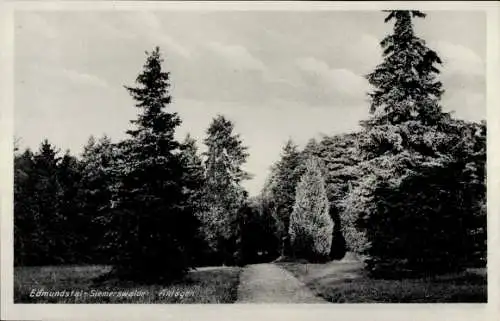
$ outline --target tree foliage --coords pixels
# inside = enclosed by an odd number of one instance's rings
[[[79,158],[67,151],[62,157],[56,147],[44,139],[37,151],[26,150],[21,153],[17,140],[14,149],[14,264],[21,265],[102,263],[113,264],[118,275],[145,281],[171,280],[181,277],[194,265],[239,264],[268,261],[278,256],[293,256],[314,261],[342,258],[347,250],[359,253],[371,275],[394,276],[396,271],[410,276],[443,273],[486,264],[486,124],[459,120],[442,111],[440,100],[444,90],[439,78],[441,59],[414,31],[413,19],[427,16],[420,11],[388,10],[385,23],[394,23],[392,32],[381,41],[382,61],[366,78],[373,88],[369,94],[371,116],[361,122],[361,131],[311,139],[301,151],[291,139],[287,141],[278,160],[271,168],[259,197],[249,198],[242,183],[251,177],[244,168],[249,154],[232,121],[219,114],[209,124],[204,141],[206,152],[200,154],[193,138],[188,135],[182,143],[175,139],[176,128],[182,123],[179,116],[171,110],[170,74],[162,69],[163,60],[158,47],[149,53],[134,86],[125,86],[139,113],[123,141],[112,143],[110,137],[90,138]]]
[[[347,229],[349,225],[343,222],[341,213],[344,211],[343,204],[343,200],[349,192],[355,181],[359,176],[357,165],[359,162],[359,157],[357,149],[357,144],[359,137],[359,133],[350,133],[331,136],[324,136],[321,140],[313,154],[322,160],[324,174],[328,198],[330,202],[330,215],[334,223],[332,246],[330,255],[332,259],[339,259],[343,258],[347,250],[347,245],[345,239],[349,231]]]
[[[476,150],[481,150],[480,130],[474,125],[453,119],[441,110],[439,101],[443,92],[441,83],[438,79],[440,59],[436,52],[428,48],[423,40],[414,35],[412,17],[426,17],[423,13],[415,11],[390,11],[385,22],[395,20],[394,33],[388,36],[381,42],[384,60],[367,78],[375,89],[370,93],[372,117],[362,123],[364,129],[360,134],[358,145],[360,161],[357,165],[358,178],[343,201],[342,217],[344,233],[350,248],[364,255],[367,269],[374,274],[392,274],[405,271],[410,275],[419,275],[423,273],[437,273],[463,268],[471,255],[471,248],[479,248],[471,238],[471,226],[478,232],[481,219],[476,219],[483,195],[480,186],[484,186],[484,178],[480,174],[484,161]]]
[[[270,186],[268,198],[272,199],[272,208],[271,215],[273,215],[277,224],[276,231],[280,240],[280,249],[281,255],[290,255],[290,242],[288,233],[290,222],[290,216],[293,210],[296,192],[296,188],[301,176],[301,155],[296,144],[290,139],[289,139],[283,148],[280,159],[272,170],[272,185]]]
[[[274,216],[269,212],[267,208],[259,197],[255,197],[249,199],[240,210],[238,217],[240,226],[241,236],[241,241],[240,245],[241,251],[241,262],[245,264],[255,263],[268,262],[276,258],[279,254],[279,239],[276,232],[277,225]]]
[[[333,226],[333,222],[329,213],[329,204],[326,193],[325,184],[317,159],[312,158],[307,161],[306,170],[297,186],[296,193],[295,202],[290,219],[289,235],[294,256],[316,261],[328,258],[330,253],[332,240]]]
[[[118,151],[117,147],[108,136],[105,135],[96,140],[92,135],[83,149],[81,157],[81,181],[80,185],[79,198],[81,202],[80,215],[76,225],[79,226],[78,237],[82,240],[86,240],[75,250],[81,255],[83,260],[90,263],[110,263],[109,258],[111,256],[111,248],[106,242],[105,235],[108,231],[109,227],[106,222],[112,212],[114,189],[117,183],[118,173],[117,175],[115,166],[118,158]]]
[[[42,253],[35,247],[37,247],[36,243],[32,241],[36,231],[35,217],[37,216],[36,211],[34,156],[31,150],[26,149],[22,154],[15,154],[14,163],[14,265],[28,265],[35,264],[39,259],[34,255]]]
[[[169,80],[170,74],[162,70],[162,60],[158,46],[148,55],[142,71],[136,79],[137,87],[126,87],[134,100],[139,111],[138,118],[130,122],[136,127],[127,131],[129,137],[119,144],[119,158],[116,164],[119,175],[115,189],[113,214],[109,216],[107,223],[109,230],[107,241],[111,247],[113,255],[112,260],[118,273],[134,278],[174,279],[184,274],[191,265],[191,255],[193,240],[196,234],[196,220],[192,212],[186,211],[187,199],[183,186],[183,164],[179,155],[180,145],[174,137],[176,127],[181,123],[176,113],[166,110],[171,101]]]
[[[206,237],[216,257],[225,264],[233,263],[238,258],[238,245],[240,234],[238,220],[238,213],[247,198],[247,193],[241,185],[243,180],[251,177],[243,168],[248,156],[247,147],[243,143],[239,135],[233,132],[234,124],[223,116],[219,115],[213,119],[207,131],[207,135],[204,142],[208,150],[204,153],[205,159],[205,177],[204,200],[206,208],[201,217]]]
[[[189,206],[193,212],[198,214],[203,209],[203,191],[205,183],[205,172],[202,159],[198,152],[198,149],[196,145],[196,140],[188,134],[181,146],[181,160],[183,167],[183,179],[184,193],[187,197]]]
[[[73,222],[79,214],[79,202],[78,195],[80,175],[79,161],[68,152],[62,157],[58,156],[59,152],[54,145],[45,139],[37,152],[33,153],[28,149],[21,154],[15,155],[14,162],[14,243],[15,251],[14,260],[16,265],[39,265],[69,263],[76,263],[79,259],[72,249],[82,241],[75,237]]]
[[[371,99],[371,106],[370,111],[376,116],[364,123],[368,126],[372,126],[384,124],[396,124],[411,120],[416,120],[426,125],[435,124],[442,116],[439,100],[443,92],[441,83],[437,78],[439,72],[437,65],[441,64],[441,60],[436,52],[427,47],[425,41],[415,35],[413,28],[412,17],[424,18],[425,14],[418,11],[393,10],[388,12],[385,22],[395,21],[393,33],[385,37],[380,44],[383,51],[383,62],[376,67],[374,71],[367,76],[368,81],[375,88],[369,95]]]

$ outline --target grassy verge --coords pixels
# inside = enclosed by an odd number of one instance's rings
[[[430,278],[408,279],[396,280],[374,279],[370,278],[364,274],[360,263],[353,260],[339,261],[322,264],[286,263],[277,263],[281,266],[292,273],[318,295],[333,303],[452,303],[462,303],[471,302],[483,303],[487,302],[487,282],[484,270],[468,271],[463,273],[446,275]]]
[[[233,303],[236,299],[241,267],[217,267],[192,271],[183,279],[173,284],[163,284],[147,285],[115,279],[96,282],[96,278],[109,272],[110,267],[104,266],[49,266],[45,267],[16,267],[14,274],[14,303],[21,303],[156,303]]]

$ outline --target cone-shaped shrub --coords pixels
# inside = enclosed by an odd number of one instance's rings
[[[289,233],[291,242],[292,252],[295,257],[307,259],[311,261],[319,261],[328,259],[331,248],[333,227],[333,222],[329,214],[329,204],[326,192],[324,179],[322,176],[317,158],[311,158],[306,161],[306,170],[296,188],[296,195],[294,207],[290,219]]]

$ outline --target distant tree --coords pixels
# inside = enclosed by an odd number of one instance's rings
[[[272,164],[269,169],[269,173],[265,180],[264,185],[261,191],[260,190],[259,198],[261,205],[267,207],[271,214],[275,212],[275,208],[272,190],[274,189],[276,184],[277,168],[276,164]]]
[[[269,253],[276,255],[274,256],[284,255],[284,236],[288,237],[288,230],[285,230],[283,222],[278,218],[277,203],[274,197],[273,190],[278,181],[276,180],[277,174],[277,165],[275,162],[271,167],[262,189],[257,197],[255,197],[256,206],[261,216],[267,222],[273,226],[269,228],[273,233],[274,239],[270,244],[269,242],[270,248]]]
[[[241,245],[240,243],[241,253],[240,264],[246,264],[268,262],[274,259],[278,256],[278,252],[279,240],[276,236],[276,223],[273,216],[263,208],[260,198],[252,197],[240,209],[238,216],[239,222],[239,226],[241,233]]]
[[[79,161],[67,151],[62,158],[58,156],[59,151],[45,139],[41,144],[39,149],[34,155],[28,148],[24,153],[15,155],[14,190],[14,237],[15,265],[32,265],[65,264],[79,263],[79,253],[76,249],[76,244],[80,242],[79,238],[75,235],[75,231],[78,227],[76,219],[80,212],[81,203],[78,197],[78,192],[80,188],[80,170]]]
[[[486,266],[487,260],[487,207],[486,184],[487,142],[487,128],[486,121],[481,121],[481,123],[473,125],[472,135],[473,139],[472,150],[468,155],[470,158],[465,167],[469,172],[470,178],[468,188],[469,195],[472,195],[471,205],[471,212],[474,214],[472,223],[469,229],[469,243],[470,249],[468,252],[471,256],[468,261],[475,265]]]
[[[182,179],[184,192],[186,199],[186,209],[195,214],[198,220],[202,219],[203,213],[206,209],[206,204],[204,203],[205,171],[201,157],[198,152],[195,140],[188,134],[181,146],[181,161],[183,168],[183,177]],[[202,226],[200,225],[197,235],[193,243],[192,258],[195,264],[200,265],[209,264],[210,249]]]
[[[36,231],[37,227],[34,221],[35,213],[35,204],[36,200],[35,196],[34,163],[34,156],[30,149],[26,149],[22,154],[15,154],[14,161],[14,265],[26,265],[33,264],[38,260],[35,256],[39,254],[37,247],[36,249],[37,244],[31,241],[32,236]]]
[[[63,259],[61,253],[55,252],[60,245],[61,240],[59,234],[62,221],[59,199],[62,191],[57,176],[60,157],[57,155],[59,151],[46,139],[41,144],[39,150],[33,157],[33,172],[32,172],[34,183],[32,196],[34,200],[33,206],[31,211],[33,223],[36,227],[29,241],[36,246],[36,256],[31,263],[39,265],[62,263]]]
[[[74,223],[77,227],[76,233],[81,241],[78,248],[82,260],[86,262],[99,263],[109,263],[110,249],[104,238],[105,234],[112,228],[119,228],[119,226],[111,227],[106,225],[106,222],[112,214],[112,201],[116,184],[117,175],[115,172],[117,157],[117,149],[108,136],[105,135],[97,140],[92,136],[89,138],[87,143],[84,147],[81,157],[81,188],[79,193],[79,197],[82,203],[80,214],[76,219]]]
[[[107,238],[115,254],[111,259],[116,268],[116,272],[129,278],[152,280],[164,279],[171,280],[183,276],[192,265],[190,250],[196,231],[196,221],[193,213],[185,210],[186,202],[183,186],[183,168],[180,156],[180,145],[174,138],[175,129],[181,122],[176,113],[164,110],[171,102],[169,78],[170,74],[162,70],[163,59],[157,46],[148,56],[142,71],[136,79],[137,87],[126,87],[140,112],[137,119],[131,121],[135,128],[127,131],[128,137],[118,145],[120,156],[116,165],[119,177],[116,189],[114,212],[108,225],[112,227]]]
[[[269,191],[273,206],[273,213],[276,218],[278,226],[277,227],[278,236],[281,240],[280,251],[282,256],[290,255],[290,242],[288,233],[290,222],[290,216],[293,210],[296,192],[296,186],[300,180],[301,174],[300,167],[302,159],[297,145],[290,139],[284,145],[281,155],[281,159],[275,164],[273,171],[273,181]]]
[[[244,204],[248,194],[240,184],[244,180],[251,177],[242,167],[245,163],[248,156],[247,147],[243,143],[239,135],[234,133],[234,123],[220,115],[214,118],[207,131],[207,136],[204,141],[208,150],[204,153],[206,174],[205,189],[205,203],[208,210],[202,214],[202,220],[207,239],[209,243],[221,261],[226,264],[234,263],[237,253],[237,245],[240,235],[238,224],[238,211]]]
[[[324,180],[322,176],[317,158],[311,158],[307,163],[306,170],[299,183],[296,190],[296,198],[292,214],[291,213],[289,231],[292,249],[294,256],[304,258],[315,261],[328,259],[331,248],[333,228],[333,222],[329,213],[329,203],[327,198]]]
[[[187,196],[189,205],[195,213],[199,213],[202,209],[203,205],[203,190],[205,183],[205,171],[203,166],[203,162],[200,155],[198,153],[198,149],[196,145],[196,141],[188,134],[181,146],[181,160],[184,168],[183,172],[184,176],[183,180],[184,184],[185,193]]]
[[[81,214],[82,202],[78,195],[81,188],[81,179],[82,175],[80,162],[76,157],[71,155],[68,149],[61,159],[58,165],[57,177],[61,190],[59,196],[58,194],[61,219],[60,229],[57,234],[59,239],[58,248],[53,251],[63,257],[62,263],[69,264],[83,263],[81,260],[81,253],[78,248],[78,245],[84,244],[83,247],[88,246],[81,234],[77,233],[79,227],[78,222],[78,218]]]
[[[323,147],[319,141],[315,138],[311,138],[307,142],[302,151],[300,151],[300,164],[297,169],[299,176],[301,176],[305,173],[307,161],[311,158],[316,158],[322,174],[326,178],[328,175],[328,170],[326,166],[325,160],[322,154],[323,150]]]
[[[463,252],[467,254],[463,259],[465,265],[478,266],[484,266],[486,263],[487,228],[486,197],[486,122],[482,121],[478,123],[459,120],[454,120],[449,122],[449,127],[453,127],[453,131],[449,128],[448,129],[452,138],[448,144],[450,147],[448,151],[451,156],[452,161],[448,163],[457,169],[454,175],[453,186],[457,191],[455,194],[457,198],[455,201],[460,211],[463,218],[462,223],[466,228],[467,237],[464,243]]]
[[[342,259],[348,249],[345,238],[350,232],[347,225],[343,223],[343,203],[344,199],[354,185],[359,176],[357,169],[359,160],[357,144],[360,134],[356,133],[339,134],[334,136],[324,136],[319,142],[314,154],[322,160],[324,176],[326,184],[327,193],[330,204],[330,215],[334,223],[332,246],[330,254],[331,259]]]
[[[304,159],[304,164],[308,159],[312,157],[317,157],[320,147],[320,143],[314,138],[310,138],[312,139],[309,139],[304,148],[302,151],[302,155]]]

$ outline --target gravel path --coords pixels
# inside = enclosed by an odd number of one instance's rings
[[[238,299],[235,303],[327,303],[326,301],[314,295],[307,287],[291,274],[280,267],[273,264],[256,264],[245,267],[240,276],[240,283],[238,289]]]

